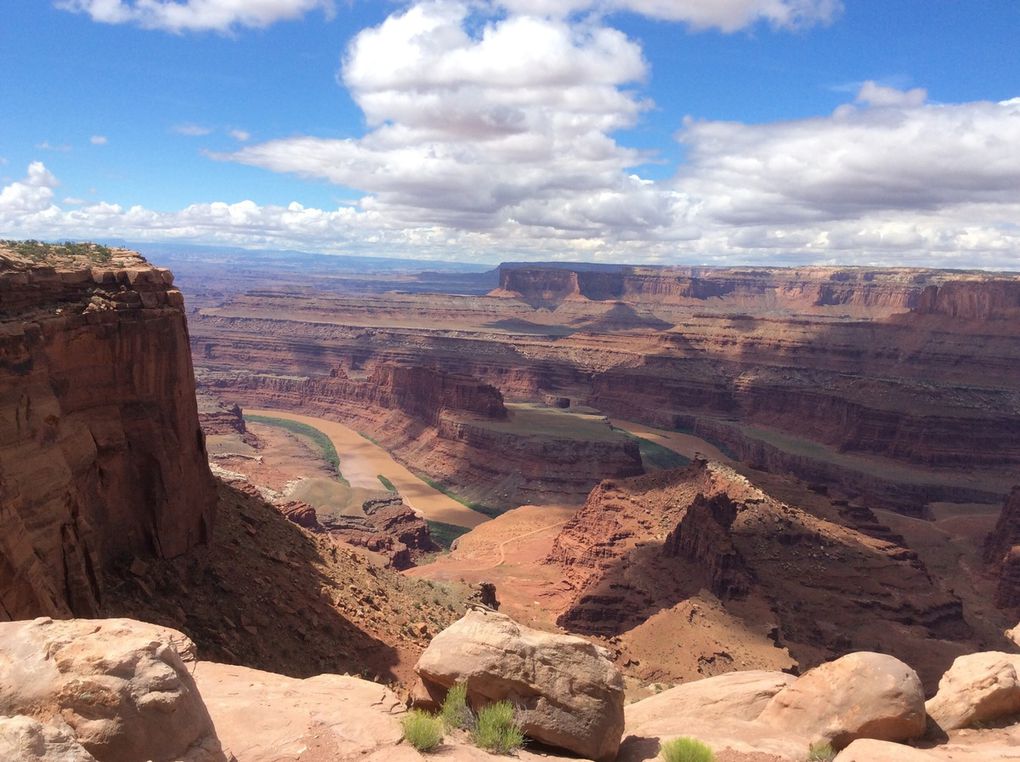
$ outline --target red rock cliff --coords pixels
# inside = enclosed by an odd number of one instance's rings
[[[782,307],[808,311],[833,307],[852,308],[886,314],[905,312],[918,304],[926,285],[941,282],[947,275],[941,272],[893,269],[872,270],[828,267],[754,269],[750,268],[729,268],[577,265],[561,266],[536,263],[502,264],[499,271],[500,285],[493,295],[518,297],[532,305],[553,306],[567,299],[616,300],[632,303],[669,305],[712,302],[724,304],[773,308]]]
[[[96,614],[103,600],[105,570],[136,558],[172,558],[207,540],[217,498],[197,417],[194,381],[182,295],[172,287],[172,275],[130,252],[116,252],[106,263],[75,256],[39,264],[0,250],[0,600],[0,618]]]
[[[998,577],[998,585],[996,591],[996,604],[1002,607],[1011,607],[1020,606],[1020,486],[1014,488],[1005,501],[996,526],[986,539],[984,549],[985,562],[990,566],[992,573]]]
[[[969,320],[1008,319],[1020,316],[1020,282],[1014,279],[992,279],[979,281],[967,280],[951,281],[940,286],[929,286],[924,291],[915,312],[922,314],[942,315]]]

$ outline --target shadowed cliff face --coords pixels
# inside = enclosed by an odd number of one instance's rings
[[[134,558],[172,558],[207,540],[216,499],[197,416],[193,373],[182,296],[172,285],[172,275],[130,252],[116,252],[110,261],[98,264],[79,257],[39,263],[21,261],[0,251],[0,506],[0,617],[94,615],[103,601],[103,573],[114,564],[129,563]]]
[[[1020,486],[1016,486],[1006,500],[995,527],[986,539],[984,550],[985,561],[990,567],[992,574],[999,578],[995,596],[997,605],[1004,608],[1020,606]]]
[[[969,648],[974,636],[958,598],[935,582],[919,557],[882,527],[874,527],[874,516],[861,507],[871,526],[843,526],[775,498],[749,479],[726,466],[700,461],[685,469],[602,483],[557,537],[545,562],[560,568],[570,600],[557,622],[572,632],[628,638],[628,632],[658,615],[679,611],[710,592],[743,633],[771,621],[770,639],[805,668],[847,651],[870,648],[909,657],[928,681],[936,681],[952,658]]]

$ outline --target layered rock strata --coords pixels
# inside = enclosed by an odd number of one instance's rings
[[[572,631],[614,637],[708,589],[720,599],[730,614],[751,624],[771,618],[776,624],[771,636],[777,646],[785,647],[804,668],[855,648],[886,650],[916,664],[930,681],[965,647],[970,634],[959,599],[939,588],[915,554],[903,546],[834,523],[773,497],[730,468],[699,460],[687,469],[601,484],[557,538],[545,562],[560,567],[571,598],[558,622]],[[932,647],[933,639],[958,642]]]
[[[552,499],[580,502],[598,480],[607,476],[631,476],[644,471],[636,442],[620,437],[593,440],[497,425],[510,417],[498,390],[471,377],[427,368],[379,365],[369,376],[357,379],[337,368],[327,377],[300,378],[248,373],[204,373],[199,376],[204,388],[227,393],[242,403],[291,410],[338,420],[375,440],[404,463],[470,499],[496,509]]]
[[[199,365],[218,373],[234,372],[261,361],[280,376],[327,377],[337,367],[363,375],[384,364],[426,365],[448,373],[466,373],[495,387],[510,401],[546,400],[564,407],[590,405],[608,414],[669,429],[682,429],[723,446],[738,459],[828,485],[873,504],[922,517],[930,502],[996,502],[1010,489],[1020,456],[1020,383],[1014,370],[1020,360],[1015,321],[1008,321],[1017,277],[929,270],[637,268],[531,264],[501,267],[502,286],[492,297],[390,293],[372,298],[274,291],[269,284],[256,295],[234,295],[196,316],[194,346]]]
[[[183,300],[169,271],[156,268],[134,253],[117,251],[109,261],[95,262],[81,256],[32,263],[0,250],[0,505],[0,617],[93,615],[102,605],[106,572],[135,558],[175,558],[208,540],[217,499],[197,415],[194,381]]]

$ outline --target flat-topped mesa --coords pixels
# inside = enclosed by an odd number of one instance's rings
[[[11,247],[0,247],[0,505],[0,568],[5,581],[0,599],[0,618],[95,614],[102,603],[105,573],[136,558],[172,558],[207,540],[217,498],[197,414],[193,373],[182,296],[172,285],[172,276],[130,251],[97,249],[100,255],[39,256],[37,262]]]
[[[373,371],[369,380],[392,399],[392,407],[398,407],[413,416],[437,426],[443,413],[447,411],[471,414],[490,419],[502,420],[507,418],[507,411],[504,405],[502,394],[494,387],[468,375],[443,372],[433,368],[415,365],[379,364]]]
[[[1020,278],[993,278],[985,280],[958,280],[926,287],[923,292],[914,312],[921,315],[940,315],[967,320],[1004,320],[1020,318]]]
[[[724,268],[525,263],[504,263],[499,268],[500,285],[491,295],[517,297],[534,306],[552,307],[569,300],[618,301],[646,305],[690,305],[744,307],[759,309],[789,309],[811,312],[832,308],[877,316],[909,311],[918,305],[926,288],[952,277],[948,271],[817,267],[797,268]]]

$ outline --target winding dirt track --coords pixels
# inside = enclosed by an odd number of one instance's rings
[[[367,489],[378,489],[382,486],[377,476],[382,475],[389,479],[411,508],[427,519],[469,528],[473,528],[489,520],[487,516],[472,510],[428,485],[398,462],[385,450],[344,425],[331,420],[270,409],[246,410],[250,414],[293,420],[314,427],[330,438],[339,456],[341,471],[352,487],[363,487]]]

